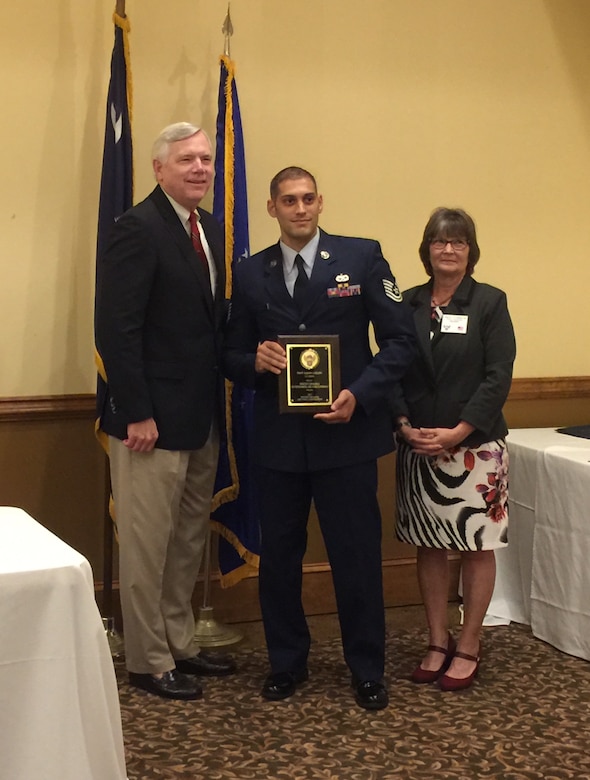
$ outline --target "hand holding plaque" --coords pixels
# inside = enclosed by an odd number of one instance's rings
[[[338,335],[316,335],[310,336],[292,335],[279,335],[278,341],[286,351],[287,367],[279,376],[279,412],[284,413],[301,413],[314,414],[328,411],[340,391],[340,356]]]

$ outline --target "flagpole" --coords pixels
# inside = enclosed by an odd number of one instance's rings
[[[116,6],[115,11],[117,15],[123,18],[125,18],[125,4],[126,0],[116,0]]]
[[[110,505],[111,487],[109,473],[109,459],[105,454],[105,502],[103,520],[103,583],[102,616],[103,625],[112,657],[118,657],[124,655],[124,642],[116,628],[113,607],[113,565],[114,543],[113,523],[110,513]]]
[[[242,640],[243,635],[237,631],[217,621],[214,616],[214,609],[210,603],[211,567],[211,532],[209,528],[204,550],[203,569],[203,601],[199,611],[199,617],[195,624],[195,639],[200,647],[216,647],[235,644]]]
[[[205,647],[212,647],[223,646],[237,643],[242,640],[243,635],[231,628],[220,623],[215,619],[213,608],[210,603],[211,575],[211,529],[209,528],[204,550],[203,571],[203,601],[199,613],[199,618],[196,622],[195,629],[195,638],[199,645]],[[231,24],[229,4],[228,9],[222,30],[225,36],[225,54],[229,57],[229,39],[234,30]]]

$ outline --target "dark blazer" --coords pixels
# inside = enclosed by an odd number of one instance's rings
[[[320,231],[320,240],[311,278],[306,308],[300,315],[285,285],[281,250],[278,243],[239,263],[234,272],[234,288],[224,354],[224,367],[229,378],[256,390],[254,406],[255,424],[255,459],[261,465],[278,470],[299,471],[328,469],[373,459],[394,449],[387,398],[395,382],[400,379],[414,352],[414,330],[409,311],[400,304],[401,298],[390,269],[376,241],[335,236]],[[279,334],[339,334],[342,386],[356,395],[357,407],[350,423],[328,425],[305,414],[279,414],[277,375],[269,373],[257,375],[254,368],[256,347],[260,341],[275,340]],[[337,288],[339,275],[347,275],[350,288],[358,285],[359,294],[345,297],[330,296],[327,290]],[[372,320],[380,352],[373,358],[369,340],[369,324]]]
[[[504,292],[465,276],[444,313],[468,315],[467,333],[441,333],[430,340],[432,282],[411,289],[404,293],[404,304],[412,310],[418,336],[419,352],[394,394],[393,409],[395,416],[407,415],[414,427],[453,427],[462,419],[477,429],[461,443],[466,446],[474,446],[505,436],[508,430],[501,411],[510,389],[513,363],[516,352],[514,333]]]
[[[202,224],[215,261],[218,276],[215,301],[205,271],[181,222],[164,192],[158,185],[146,199],[125,213],[114,226],[103,258],[99,261],[96,302],[96,337],[98,350],[103,360],[108,380],[108,389],[100,423],[102,431],[121,439],[126,438],[128,423],[154,418],[160,432],[156,447],[175,450],[192,450],[202,447],[208,436],[213,418],[221,404],[218,368],[222,329],[226,315],[223,241],[220,226],[210,214],[199,209]]]

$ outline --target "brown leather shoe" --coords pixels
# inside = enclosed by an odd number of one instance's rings
[[[203,692],[201,687],[195,679],[182,674],[175,670],[165,672],[160,678],[150,674],[144,674],[129,672],[129,683],[133,686],[164,698],[183,700],[193,700],[201,697]]]

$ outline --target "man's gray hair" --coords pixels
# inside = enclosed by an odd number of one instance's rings
[[[211,141],[206,131],[199,127],[187,122],[179,122],[166,126],[160,133],[154,142],[152,149],[152,159],[165,163],[168,157],[170,144],[190,137],[199,132],[203,133],[211,146]]]

